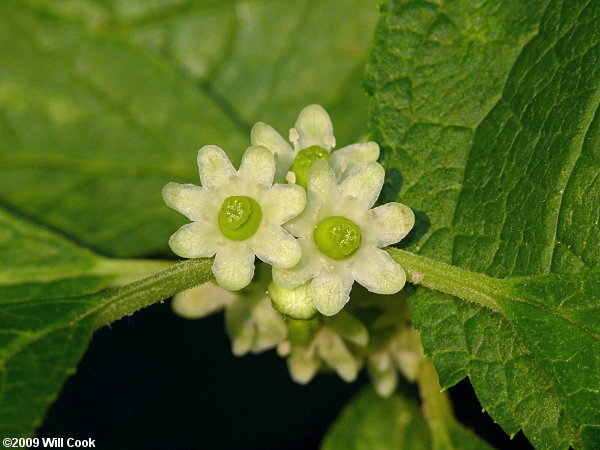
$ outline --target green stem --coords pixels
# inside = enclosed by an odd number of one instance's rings
[[[495,298],[502,294],[502,280],[492,278],[482,274],[476,273],[405,251],[392,248],[386,249],[394,260],[402,266],[407,273],[407,278],[411,283],[421,285],[431,289],[455,296],[467,301],[473,302],[502,314],[502,310]]]
[[[424,407],[424,414],[432,433],[434,449],[453,449],[453,444],[448,429],[448,425],[455,422],[451,404],[447,394],[443,392],[439,383],[439,379],[431,358],[424,358],[420,364],[417,376],[417,380],[420,394]]]
[[[154,303],[165,299],[180,292],[206,282],[213,278],[211,270],[213,259],[191,259],[169,267],[131,284],[115,290],[113,294],[108,297],[87,314],[98,313],[95,325],[95,330],[116,321]]]
[[[173,295],[184,290],[205,282],[212,278],[211,269],[212,259],[202,259],[190,260],[174,265],[170,261],[126,260],[111,260],[107,259],[96,266],[95,273],[117,274],[112,285],[119,285],[154,271],[167,268],[119,289],[99,305],[98,327],[111,323],[144,307]],[[406,271],[410,282],[473,302],[502,314],[502,310],[495,299],[502,295],[502,280],[489,277],[398,249],[387,249],[390,254]]]

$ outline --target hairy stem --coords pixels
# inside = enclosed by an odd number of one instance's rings
[[[206,282],[213,278],[211,270],[213,259],[191,259],[175,265],[128,285],[118,289],[98,305],[99,306],[89,313],[98,313],[95,325],[96,329],[132,314],[141,309],[185,290]]]
[[[113,285],[137,278],[152,271],[167,268],[121,288],[115,290],[113,294],[101,303],[95,312],[98,312],[97,327],[111,323],[142,308],[212,279],[211,267],[213,259],[192,259],[177,264],[167,261],[151,261],[135,260],[131,261],[109,260],[98,268],[99,272],[120,274],[115,280]],[[410,282],[473,302],[502,314],[502,310],[495,299],[502,295],[502,281],[401,250],[391,248],[387,251],[406,271]]]
[[[407,279],[412,283],[455,296],[467,301],[473,302],[502,314],[502,310],[495,298],[502,294],[502,280],[489,277],[485,275],[473,272],[402,250],[391,248],[387,250],[394,260],[402,266],[407,273]]]

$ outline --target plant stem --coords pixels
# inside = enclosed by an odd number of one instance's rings
[[[439,383],[439,379],[431,358],[426,358],[421,361],[417,376],[419,391],[424,407],[424,414],[432,433],[434,449],[453,449],[452,441],[448,431],[448,425],[454,423],[455,420],[450,401],[447,394],[443,392]]]
[[[185,290],[206,282],[213,278],[211,270],[213,259],[190,259],[153,274],[138,281],[118,289],[111,295],[104,300],[95,308],[87,313],[98,313],[95,323],[95,330],[154,303],[162,300]]]
[[[420,285],[473,302],[502,314],[502,309],[495,299],[503,294],[502,281],[485,275],[473,272],[402,250],[391,248],[386,249],[394,260],[406,270],[408,279],[411,283]]]

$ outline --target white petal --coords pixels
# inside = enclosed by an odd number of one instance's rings
[[[287,359],[288,370],[289,370],[291,377],[294,381],[300,384],[306,384],[314,377],[319,367],[320,363],[319,359],[309,350],[305,348],[295,348]]]
[[[273,308],[282,314],[291,318],[301,320],[307,320],[313,318],[317,312],[312,296],[312,292],[309,282],[290,290],[278,286],[275,282],[271,282],[268,288],[269,296],[271,297]]]
[[[275,347],[285,339],[287,332],[287,328],[282,316],[272,308],[269,296],[264,295],[254,308],[252,316],[256,324],[257,334],[252,350],[255,354]]]
[[[298,216],[285,223],[283,227],[293,235],[297,237],[303,237],[301,238],[311,239],[314,231],[315,223],[317,219],[317,212],[311,203],[307,203],[303,212]]]
[[[273,277],[273,281],[280,286],[287,289],[293,289],[319,274],[321,270],[321,260],[310,247],[307,246],[303,239],[299,239],[299,243],[302,249],[302,254],[299,262],[294,267],[287,269],[280,269],[273,267],[272,275]]]
[[[308,105],[301,111],[297,120],[295,126],[299,139],[299,145],[301,149],[309,147],[313,145],[317,145],[328,150],[335,146],[335,140],[333,134],[333,127],[329,115],[320,105]]]
[[[366,165],[354,168],[348,177],[341,182],[340,189],[340,196],[349,196],[357,199],[361,205],[368,209],[375,203],[378,198],[384,182],[385,172],[382,166],[375,161]]]
[[[212,268],[213,273],[219,285],[224,288],[233,291],[239,290],[246,286],[251,282],[255,270],[254,262],[255,256],[253,252],[235,245],[228,245],[217,252]]]
[[[332,169],[326,160],[317,160],[311,166],[308,173],[307,184],[308,200],[316,210],[324,206],[338,201],[339,193],[339,189],[335,175]]]
[[[375,248],[373,249],[364,250],[361,255],[357,255],[356,261],[353,272],[354,279],[360,284],[372,292],[379,294],[392,294],[398,292],[404,287],[406,280],[406,276],[404,271],[401,266],[394,261],[388,253],[383,250]]]
[[[208,282],[187,290],[175,295],[171,304],[173,311],[180,316],[189,319],[196,319],[205,317],[220,310],[240,298],[238,294],[225,290],[212,282]]]
[[[385,398],[389,397],[396,389],[398,381],[398,375],[395,367],[388,353],[381,352],[372,354],[367,361],[367,369],[372,382],[378,394]]]
[[[345,339],[358,345],[363,347],[367,345],[369,340],[369,334],[367,329],[363,323],[351,314],[345,311],[341,311],[328,321],[328,326],[330,327]]]
[[[227,185],[232,178],[236,176],[236,171],[224,151],[218,147],[213,145],[209,145],[201,148],[198,154],[198,163],[201,183],[203,187],[209,188],[213,188]]]
[[[327,316],[331,316],[337,314],[349,300],[349,296],[353,282],[352,274],[345,270],[338,270],[340,271],[324,272],[324,271],[313,279],[311,286],[313,293],[315,304],[320,313]]]
[[[278,225],[271,225],[266,227],[262,227],[256,237],[254,250],[258,258],[274,267],[281,268],[290,268],[296,265],[300,260],[302,252],[301,248],[297,240],[288,232]]]
[[[199,187],[192,184],[180,184],[171,182],[164,186],[162,191],[163,199],[169,207],[183,214],[191,220],[196,221],[203,220],[206,216],[206,207],[212,203],[211,194],[206,188]]]
[[[280,225],[299,215],[304,209],[306,205],[306,194],[303,188],[297,185],[289,184],[275,184],[264,192],[260,200],[260,203],[263,210],[263,214],[268,220],[272,224]]]
[[[318,337],[319,341],[318,352],[321,357],[330,367],[334,369],[343,380],[347,382],[351,382],[355,380],[358,374],[359,364],[346,346],[341,337],[330,330],[324,329]]]
[[[369,227],[377,238],[377,247],[384,247],[398,242],[403,239],[414,226],[415,218],[414,214],[410,207],[400,203],[393,202],[385,204],[371,210],[372,218],[370,222]]]
[[[279,133],[270,126],[262,122],[258,122],[253,127],[251,131],[251,141],[252,145],[259,145],[268,148],[276,157],[276,179],[280,182],[284,180],[285,176],[292,164],[293,160],[293,151],[291,147]]]
[[[272,185],[275,172],[275,163],[273,155],[266,147],[260,146],[253,146],[248,148],[244,154],[238,173],[239,177],[244,183],[248,183],[253,185],[257,184],[263,187],[268,187]]]
[[[365,165],[371,162],[376,162],[379,156],[380,150],[378,144],[374,142],[368,142],[364,143],[358,143],[341,148],[333,152],[329,161],[335,172],[338,180],[342,180],[357,166]]]
[[[169,245],[173,252],[179,256],[186,258],[198,258],[215,256],[218,246],[218,242],[220,235],[216,227],[206,223],[198,222],[193,222],[183,226],[169,238]]]
[[[281,316],[272,309],[270,300],[266,295],[260,296],[250,295],[242,298],[227,308],[225,315],[226,328],[232,340],[232,350],[236,357],[250,352],[257,353],[276,346],[285,338],[286,326]]]

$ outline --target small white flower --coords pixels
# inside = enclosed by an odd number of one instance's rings
[[[241,297],[238,293],[229,291],[222,288],[213,282],[208,282],[176,294],[173,298],[171,305],[174,312],[181,317],[188,319],[198,319],[203,318],[220,311],[236,302]]]
[[[333,317],[327,318],[322,322],[318,320],[288,320],[288,339],[278,346],[278,354],[283,357],[287,357],[287,365],[293,380],[301,384],[306,384],[315,376],[318,370],[322,368],[334,370],[344,381],[351,382],[355,380],[363,363],[363,358],[350,349],[364,349],[368,343],[369,337],[366,327],[357,319],[349,313],[343,312]]]
[[[318,160],[312,165],[308,175],[308,201],[303,214],[286,224],[286,228],[298,237],[302,250],[302,257],[297,265],[288,269],[273,268],[273,281],[282,288],[293,289],[311,280],[310,284],[316,308],[323,314],[329,316],[338,313],[348,301],[352,285],[355,280],[370,291],[379,294],[394,294],[404,287],[406,277],[403,269],[381,248],[396,243],[406,236],[414,224],[414,214],[410,208],[400,203],[389,203],[370,210],[378,197],[384,181],[384,170],[380,164],[374,162],[355,168],[340,184],[336,179],[335,174],[326,161]]]
[[[272,309],[270,300],[265,291],[267,284],[270,280],[270,271],[268,266],[260,265],[257,280],[242,292],[230,292],[211,282],[192,288],[174,296],[171,308],[179,315],[189,319],[196,319],[224,310],[226,327],[231,340],[232,351],[237,357],[249,353],[258,353],[275,347],[286,339],[287,329],[282,316]]]
[[[255,255],[263,261],[280,268],[290,268],[299,261],[301,254],[300,246],[290,233],[284,230],[281,225],[301,213],[305,206],[306,198],[304,190],[296,185],[272,184],[275,172],[275,164],[273,154],[263,146],[252,146],[245,152],[239,170],[235,170],[224,151],[215,146],[205,146],[198,152],[198,163],[202,187],[189,184],[168,183],[163,189],[163,197],[167,205],[188,217],[193,222],[180,228],[170,239],[169,244],[174,253],[185,258],[215,257],[212,270],[219,285],[230,290],[238,290],[249,284],[253,277]]]
[[[309,105],[302,110],[293,128],[289,131],[289,139],[293,145],[293,149],[280,134],[267,124],[260,122],[256,123],[251,132],[251,141],[253,145],[262,145],[272,151],[275,156],[277,169],[276,174],[276,180],[280,182],[288,180],[306,187],[306,178],[309,167],[317,159],[327,159],[333,168],[339,180],[343,179],[354,167],[376,161],[379,156],[379,145],[374,142],[357,143],[332,151],[336,144],[331,120],[325,109],[318,105]],[[287,174],[291,170],[293,174]]]

